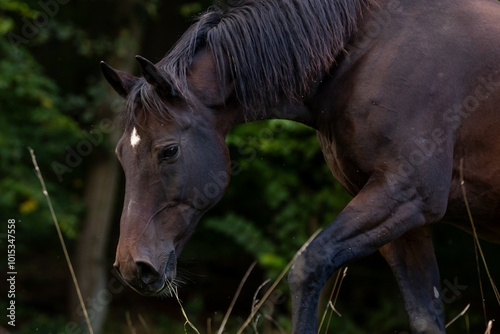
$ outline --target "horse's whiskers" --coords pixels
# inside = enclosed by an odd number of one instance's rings
[[[165,288],[157,295],[163,298],[170,298],[176,296],[178,287],[186,283],[186,282],[181,279],[177,278],[173,279],[172,281],[168,280],[168,279],[165,273],[164,278],[165,276]]]

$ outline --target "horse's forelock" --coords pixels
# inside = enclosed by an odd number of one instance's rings
[[[127,98],[125,107],[124,118],[125,127],[129,129],[137,125],[142,126],[138,120],[139,118],[139,113],[144,112],[146,116],[151,116],[159,120],[171,120],[172,116],[169,111],[163,100],[156,89],[141,78],[141,79],[132,89]]]

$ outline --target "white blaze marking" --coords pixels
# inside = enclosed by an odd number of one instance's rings
[[[132,147],[134,147],[138,144],[141,139],[139,135],[138,135],[135,127],[134,126],[130,140]]]

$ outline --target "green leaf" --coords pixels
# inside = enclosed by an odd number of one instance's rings
[[[33,18],[39,13],[36,11],[31,9],[27,3],[23,1],[13,0],[4,0],[0,1],[0,10],[8,11],[20,14],[21,15],[29,18]]]
[[[258,263],[262,266],[268,268],[278,269],[279,270],[285,268],[288,262],[285,258],[276,254],[267,253],[263,253],[258,256]]]

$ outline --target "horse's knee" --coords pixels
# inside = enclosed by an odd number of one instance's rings
[[[307,281],[305,269],[305,262],[303,256],[299,255],[292,266],[290,271],[288,275],[288,281],[290,289],[293,292],[300,290],[304,285],[305,282]]]
[[[308,246],[296,259],[292,267],[288,276],[288,280],[291,291],[308,290],[310,291],[315,290],[320,290],[328,277],[327,276],[328,269],[331,265],[331,259],[326,257],[326,254],[324,254],[315,247]]]
[[[411,320],[410,319],[411,326],[410,324],[411,333],[414,334],[441,334],[445,333],[444,328],[441,328],[438,326],[436,324],[432,319],[421,317],[423,318],[419,318]]]

